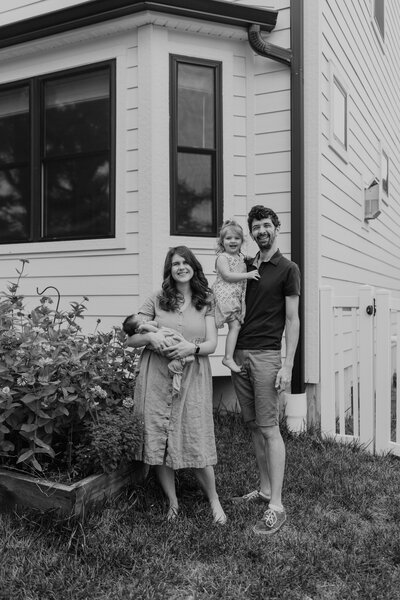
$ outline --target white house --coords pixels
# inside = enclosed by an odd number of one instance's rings
[[[101,318],[103,330],[120,324],[122,317],[136,310],[145,296],[160,285],[162,265],[168,247],[184,243],[194,250],[212,283],[214,275],[215,239],[223,218],[235,217],[246,227],[246,214],[253,204],[271,205],[281,218],[280,250],[300,265],[303,279],[301,310],[302,330],[293,381],[294,392],[308,391],[311,415],[318,411],[320,376],[319,288],[329,284],[337,294],[352,294],[363,283],[400,292],[399,110],[398,106],[400,46],[396,28],[400,20],[400,5],[382,0],[361,0],[357,3],[334,0],[230,0],[3,0],[0,10],[0,279],[3,288],[13,275],[19,258],[30,259],[23,290],[31,297],[50,284],[59,288],[64,304],[83,295],[89,297],[89,322]],[[225,339],[222,331],[216,355],[212,359],[216,385],[229,374],[219,361]]]

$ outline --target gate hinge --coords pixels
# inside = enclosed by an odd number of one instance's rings
[[[376,312],[376,305],[375,298],[373,298],[373,304],[367,306],[366,309],[367,314],[371,316],[375,316]]]

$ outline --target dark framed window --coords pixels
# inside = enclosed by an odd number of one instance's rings
[[[222,218],[223,179],[222,166],[222,66],[220,62],[170,55],[170,138],[171,142],[170,163],[170,196],[171,234],[215,237]]]
[[[102,238],[115,236],[114,176],[115,162],[115,65],[113,61],[38,77],[0,87],[0,243],[9,243]]]
[[[377,26],[382,37],[382,39],[384,39],[384,35],[385,29],[384,25],[385,19],[385,5],[384,0],[374,0],[374,16]]]

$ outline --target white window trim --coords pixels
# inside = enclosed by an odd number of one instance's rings
[[[389,205],[390,187],[390,161],[389,154],[385,145],[381,143],[380,146],[380,197],[383,203],[387,206]],[[386,164],[387,164],[388,188],[387,192],[383,187],[383,175]]]
[[[364,186],[363,203],[363,218],[365,223],[369,225],[369,223],[379,217],[381,213],[381,180],[377,177],[373,177],[372,180],[368,181]],[[366,196],[371,187],[374,191],[372,192],[376,199],[377,203],[374,207],[374,211],[372,214],[370,211],[366,212],[366,203],[367,199]]]
[[[329,61],[329,146],[347,165],[348,161],[348,145],[349,123],[349,87],[347,81],[343,75],[339,74],[338,70],[332,61]],[[338,84],[343,91],[346,97],[345,119],[346,125],[346,145],[344,146],[337,138],[334,133],[334,116],[333,105],[334,85]]]
[[[126,226],[126,188],[125,181],[126,177],[125,164],[126,157],[124,152],[126,131],[125,111],[120,109],[121,98],[124,106],[126,90],[126,52],[117,47],[112,48],[98,45],[95,49],[91,48],[87,53],[83,50],[79,59],[75,53],[66,54],[54,52],[54,60],[50,61],[46,70],[39,66],[37,73],[33,72],[31,66],[23,65],[21,69],[14,69],[17,74],[14,78],[6,77],[0,77],[0,83],[16,82],[29,76],[43,75],[47,72],[52,73],[58,71],[62,72],[69,69],[97,63],[105,60],[116,59],[116,81],[115,92],[116,96],[115,157],[115,237],[111,238],[27,242],[3,244],[0,245],[0,256],[7,256],[52,255],[62,253],[69,253],[94,252],[123,249],[127,247]],[[37,61],[37,65],[41,65],[41,61]]]

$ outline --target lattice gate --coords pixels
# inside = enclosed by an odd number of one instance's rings
[[[371,452],[392,452],[400,456],[400,391],[397,385],[397,375],[400,371],[400,353],[397,348],[400,337],[400,300],[387,290],[376,290],[369,286],[362,286],[355,296],[334,297],[332,288],[327,286],[320,289],[320,343],[321,383],[320,387],[321,405],[321,427],[322,433],[347,442],[357,440]]]

